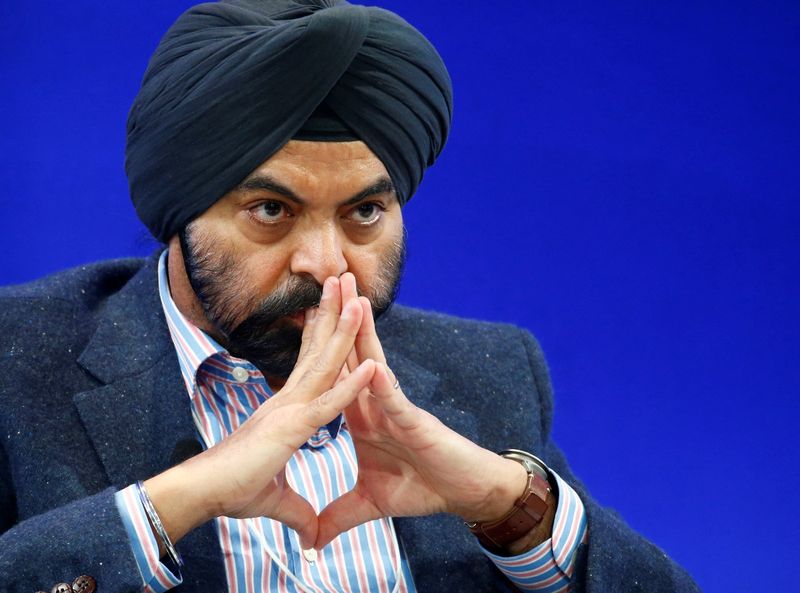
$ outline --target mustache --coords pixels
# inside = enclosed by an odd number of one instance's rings
[[[296,277],[282,290],[274,292],[263,299],[256,309],[233,330],[226,336],[231,343],[248,343],[263,337],[266,328],[270,327],[282,318],[319,306],[322,294],[322,286],[310,278]]]

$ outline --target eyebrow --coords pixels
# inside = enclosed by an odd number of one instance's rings
[[[272,192],[282,196],[300,205],[306,205],[307,201],[302,198],[290,188],[282,184],[269,175],[261,174],[247,179],[236,187],[236,191],[243,191],[264,190]],[[395,193],[395,187],[391,180],[384,175],[371,184],[337,205],[342,206],[352,205],[372,196],[388,193]]]

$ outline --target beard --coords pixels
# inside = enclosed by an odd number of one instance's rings
[[[231,355],[247,360],[256,366],[265,376],[287,378],[296,364],[303,330],[287,317],[319,305],[323,287],[310,275],[293,275],[286,282],[265,296],[253,293],[253,281],[246,277],[242,267],[232,253],[221,251],[219,246],[222,242],[201,234],[190,223],[179,235],[185,270],[207,320],[216,331],[214,336]],[[406,247],[404,230],[403,237],[392,244],[379,263],[378,272],[366,286],[358,286],[358,294],[367,297],[372,305],[373,315],[376,320],[390,308],[396,298],[405,261]]]

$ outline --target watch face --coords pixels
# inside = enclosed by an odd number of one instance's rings
[[[498,453],[502,456],[520,463],[524,466],[527,472],[537,475],[549,482],[549,471],[546,465],[537,457],[525,451],[513,449],[508,449]]]

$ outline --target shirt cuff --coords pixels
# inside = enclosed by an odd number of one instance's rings
[[[163,593],[183,582],[179,569],[177,575],[160,561],[156,539],[151,529],[135,485],[131,485],[115,494],[115,501],[128,535],[133,553],[142,578],[144,593]]]
[[[551,474],[555,477],[558,488],[559,496],[552,532],[552,537],[534,548],[520,555],[508,557],[498,556],[483,548],[485,553],[516,587],[523,591],[535,591],[541,593],[559,593],[568,591],[579,546],[586,543],[588,539],[588,532],[585,508],[577,493],[552,470]]]

